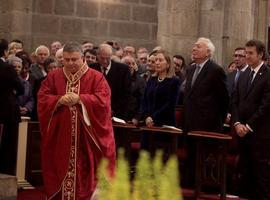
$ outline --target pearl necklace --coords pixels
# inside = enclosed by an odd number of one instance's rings
[[[162,82],[165,78],[159,78],[158,76],[158,82]]]

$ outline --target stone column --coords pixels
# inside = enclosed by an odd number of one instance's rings
[[[229,0],[227,3],[225,13],[226,13],[223,40],[223,63],[227,65],[233,60],[232,56],[235,48],[240,46],[244,46],[247,40],[251,39],[253,37],[254,31],[254,1],[252,0],[241,0],[237,1]]]
[[[199,0],[163,0],[159,1],[158,10],[158,32],[157,36],[158,44],[162,46],[166,50],[173,54],[180,54],[189,59],[190,58],[191,48],[194,42],[198,38],[199,23],[198,19],[200,14],[199,5]]]
[[[222,42],[224,27],[224,18],[225,2],[227,1],[219,0],[201,0],[200,3],[200,14],[198,18],[199,24],[198,37],[206,37],[210,39],[214,43],[216,50],[213,59],[217,61],[220,65],[222,61],[223,51],[222,53],[223,40]]]
[[[254,38],[260,39],[266,43],[267,39],[267,24],[269,24],[269,6],[269,0],[225,0],[171,0],[159,1],[158,18],[158,44],[162,46],[172,54],[179,53],[185,56],[185,58],[189,59],[192,46],[195,40],[199,37],[207,37],[211,39],[216,47],[216,51],[214,59],[220,64],[225,66],[233,60],[232,55],[235,48],[239,46],[244,46],[247,40]]]

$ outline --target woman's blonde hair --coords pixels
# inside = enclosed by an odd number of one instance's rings
[[[11,52],[9,52],[15,48],[18,50],[22,50],[22,44],[15,42],[11,42],[8,47],[8,51],[9,55]]]
[[[169,66],[167,70],[167,73],[166,78],[173,78],[171,77],[175,76],[175,70],[171,63],[171,59],[169,53],[163,50],[157,50],[152,54],[156,56],[156,55],[161,54],[163,55]],[[156,72],[152,75],[154,76],[158,76],[158,73]]]

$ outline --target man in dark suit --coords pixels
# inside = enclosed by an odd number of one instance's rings
[[[111,89],[111,99],[112,115],[123,119],[127,119],[127,108],[131,94],[131,80],[130,75],[129,68],[126,64],[116,62],[111,59],[112,53],[112,47],[107,44],[100,44],[99,48],[97,53],[98,63],[91,64],[90,67],[99,71],[103,73]]]
[[[234,89],[235,90],[237,83],[238,80],[240,76],[248,67],[248,66],[246,63],[246,57],[245,48],[243,47],[237,47],[234,52],[233,58],[234,56],[234,62],[236,66],[236,70],[232,72],[227,75],[227,85],[229,93],[230,99],[230,103],[229,112],[227,115],[226,123],[229,124],[230,124],[231,116],[231,100]]]
[[[265,46],[261,41],[255,40],[251,40],[246,43],[246,59],[247,63],[250,67],[240,76],[236,89],[233,96],[233,102],[232,117],[235,130],[239,137],[240,146],[240,153],[238,167],[240,171],[240,195],[249,199],[254,199],[258,200],[265,199],[270,199],[270,131],[270,70],[263,62],[263,58],[265,55]]]
[[[245,71],[246,70],[248,66],[246,63],[246,57],[245,48],[243,47],[239,47],[235,49],[233,57],[234,57],[234,62],[236,65],[236,70],[232,72],[227,75],[227,83],[230,96],[231,96],[233,91],[236,86],[236,84],[241,73]]]
[[[24,87],[17,74],[14,68],[6,63],[5,61],[7,54],[8,46],[8,42],[4,39],[0,39],[0,100],[0,124],[3,124],[3,130],[0,140],[1,141],[0,146],[0,173],[15,175],[16,165],[17,148],[18,130],[18,124],[20,120],[20,112],[19,107],[16,103],[16,96],[24,94]]]
[[[228,92],[226,85],[226,76],[224,70],[218,65],[210,59],[213,55],[215,48],[213,44],[209,39],[205,38],[199,38],[195,44],[192,50],[193,65],[187,69],[186,81],[186,85],[184,95],[184,122],[183,129],[186,133],[190,131],[196,130],[207,131],[212,131],[221,132],[226,115],[229,101],[229,97]]]

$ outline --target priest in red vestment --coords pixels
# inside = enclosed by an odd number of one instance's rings
[[[82,56],[83,56],[80,44],[75,42],[69,42],[64,47],[63,51],[64,63],[64,67],[50,72],[42,84],[38,94],[38,112],[42,137],[41,151],[42,167],[45,188],[48,200],[49,199],[89,200],[94,192],[97,181],[96,174],[98,165],[103,157],[109,159],[109,168],[112,175],[115,167],[115,144],[111,119],[110,96],[111,95],[110,88],[105,78],[100,72],[90,69],[83,61]]]

